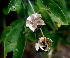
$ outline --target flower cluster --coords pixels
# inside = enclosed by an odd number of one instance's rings
[[[41,14],[40,14],[34,13],[36,14],[33,14],[27,18],[26,23],[26,27],[28,27],[34,32],[36,28],[40,25],[45,25],[44,21],[41,19]],[[38,52],[39,48],[44,51],[49,51],[51,49],[52,43],[53,41],[50,39],[46,37],[44,37],[42,30],[40,27],[41,32],[43,36],[43,37],[39,38],[38,43],[35,44],[35,47]]]
[[[39,37],[38,43],[36,43],[35,47],[38,52],[39,48],[44,51],[49,51],[51,48],[53,41],[50,39],[46,37],[41,37],[40,39]]]
[[[38,25],[45,25],[44,21],[41,19],[41,14],[34,13],[36,14],[33,14],[27,18],[26,25],[26,27],[28,27],[34,32]]]

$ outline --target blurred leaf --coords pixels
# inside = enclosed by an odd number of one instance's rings
[[[11,0],[8,6],[8,10],[10,11],[7,12],[14,11],[15,11],[19,9],[21,4],[21,1],[23,0]]]
[[[3,8],[2,11],[4,15],[8,15],[9,13],[8,12],[8,8]]]
[[[44,9],[44,11],[46,11],[50,16],[54,22],[61,23],[63,25],[68,25],[68,23],[63,13],[60,8],[54,1],[50,0],[43,0],[43,2],[42,2],[39,0],[37,0],[37,3],[40,8],[40,9]]]
[[[32,31],[28,28],[26,28],[27,35],[27,39],[31,41],[35,41],[36,39],[36,33]]]
[[[30,15],[34,14],[33,10],[32,9],[30,4],[28,3],[27,3],[28,15]],[[39,7],[35,4],[31,3],[34,9],[35,13],[40,13],[39,12]]]
[[[70,11],[69,9],[66,13],[66,16],[69,23],[70,23]]]
[[[67,41],[67,39],[66,38],[63,38],[61,39],[61,43],[66,44],[66,45],[70,45],[70,41],[69,41],[70,39]],[[69,42],[68,41],[69,41]]]
[[[13,27],[13,28],[7,35],[4,42],[4,58],[6,58],[8,52],[14,51],[13,52],[13,58],[21,58],[22,55],[24,50],[25,44],[25,33],[24,22],[25,21],[21,20],[22,21],[17,24],[15,24],[17,25]]]

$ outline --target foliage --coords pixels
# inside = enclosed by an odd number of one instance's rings
[[[15,17],[14,22],[10,23],[10,26],[3,26],[4,30],[1,35],[0,43],[1,42],[3,41],[4,43],[4,58],[6,58],[8,52],[9,52],[13,51],[13,58],[21,58],[22,55],[24,51],[25,45],[25,40],[26,38],[31,41],[36,41],[37,38],[39,38],[40,31],[38,31],[39,29],[38,27],[35,32],[33,32],[28,28],[26,28],[26,18],[32,14],[33,14],[33,12],[31,6],[29,2],[25,0],[21,1],[23,0],[12,0],[7,4],[9,5],[3,6],[2,11],[4,17],[5,15],[5,19],[6,21],[6,16],[10,15],[10,14],[13,10],[14,14],[15,12],[18,14],[16,14],[18,18],[16,18]],[[40,13],[42,16],[42,20],[45,22],[46,26],[43,26],[41,27],[45,36],[52,39],[54,43],[52,46],[53,49],[55,50],[57,46],[58,42],[62,42],[61,43],[70,45],[70,42],[67,42],[67,38],[69,37],[69,33],[67,36],[66,30],[67,32],[70,28],[69,26],[70,22],[70,15],[69,17],[70,13],[69,8],[68,8],[65,0],[58,0],[60,1],[56,0],[52,1],[54,0],[33,0],[35,1],[31,1],[31,3],[34,9],[35,13]],[[5,23],[6,22],[2,23],[5,24]],[[62,1],[62,5],[61,3]],[[16,19],[18,20],[15,20]]]

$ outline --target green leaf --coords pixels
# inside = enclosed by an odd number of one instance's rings
[[[64,15],[64,14],[60,8],[54,1],[50,0],[43,0],[43,4],[40,0],[37,0],[37,3],[40,8],[40,9],[44,9],[44,11],[46,11],[50,16],[54,22],[61,23],[63,25],[68,25],[68,23]]]
[[[27,3],[28,15],[30,15],[34,14],[33,10],[32,9],[30,4],[28,3]],[[37,13],[39,13],[39,9],[40,10],[38,6],[35,4],[31,3],[36,14]]]
[[[26,28],[27,35],[27,39],[31,41],[35,41],[36,39],[36,33],[32,31],[28,28]]]
[[[54,0],[54,2],[55,2],[60,6],[64,13],[68,12],[67,11],[67,7],[66,2],[65,0],[61,0],[57,1],[59,0]]]
[[[51,21],[51,20],[47,12],[42,9],[40,11],[43,18],[43,20],[48,26],[49,24],[49,27],[53,30],[54,27],[52,22]]]
[[[1,36],[1,40],[0,41],[3,41],[3,43],[5,39],[9,32],[11,31],[12,27],[13,26],[9,26],[6,28],[5,29],[2,33]]]
[[[19,9],[17,11],[18,15],[22,18],[24,18],[26,14],[25,10],[26,10],[24,3],[22,2]]]
[[[8,6],[8,10],[10,11],[7,12],[14,11],[15,11],[19,9],[21,4],[21,1],[23,0],[11,0]]]
[[[11,23],[10,25],[13,27],[14,27],[19,23],[25,19],[17,19],[17,20]]]
[[[54,31],[49,31],[47,27],[45,26],[42,27],[42,28],[44,35],[45,36],[52,39],[52,37],[55,35],[53,34],[52,33]],[[50,33],[50,32],[51,32],[51,33]]]
[[[4,15],[8,15],[9,13],[8,12],[8,8],[3,8],[2,11]]]
[[[3,41],[3,43],[7,35],[13,28],[14,27],[20,22],[24,20],[23,19],[19,19],[15,21],[10,24],[11,26],[6,27],[8,28],[4,28],[6,29],[2,32],[0,42]]]
[[[17,23],[15,27],[13,27],[13,28],[7,35],[4,41],[4,58],[6,58],[8,52],[14,51],[13,52],[13,58],[21,58],[22,55],[24,50],[25,44],[25,34],[24,21],[22,19],[20,23],[19,21],[18,25]]]

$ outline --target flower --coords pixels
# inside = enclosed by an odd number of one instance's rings
[[[36,14],[33,14],[27,18],[26,23],[26,27],[28,27],[34,32],[37,27],[37,25],[45,25],[44,21],[41,19],[41,14],[40,14],[34,13]]]
[[[35,44],[35,47],[38,52],[39,48],[44,51],[49,51],[51,48],[53,41],[50,39],[46,37],[41,37],[40,39],[39,37],[38,43]]]

